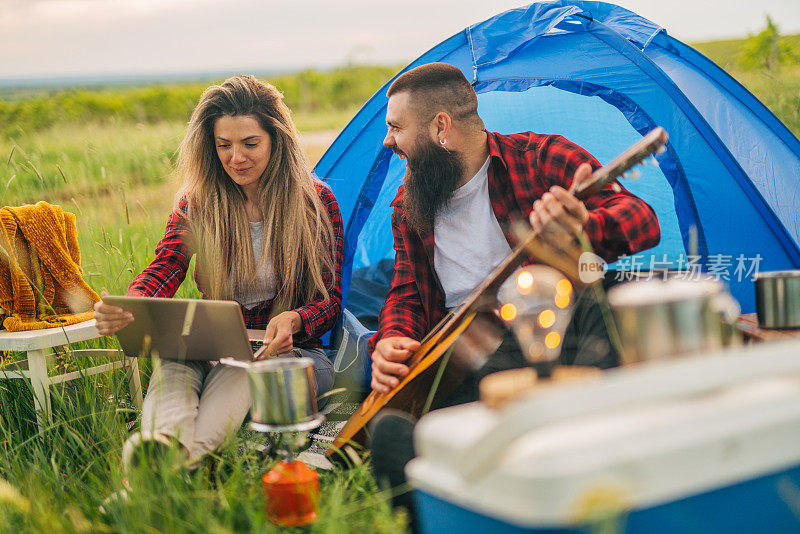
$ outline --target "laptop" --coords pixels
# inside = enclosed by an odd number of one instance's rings
[[[105,296],[102,301],[120,307],[133,313],[134,321],[115,333],[126,356],[131,357],[158,357],[167,359],[213,361],[228,357],[243,361],[253,361],[267,346],[260,342],[264,336],[264,330],[246,330],[239,303],[232,301],[118,296]]]

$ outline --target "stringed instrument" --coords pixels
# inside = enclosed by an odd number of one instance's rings
[[[571,238],[556,241],[563,243],[557,250],[536,232],[529,230],[519,244],[484,279],[462,302],[448,313],[421,342],[419,347],[408,360],[409,373],[389,393],[379,393],[373,390],[347,422],[335,439],[327,454],[329,455],[349,442],[365,445],[365,426],[384,408],[396,408],[417,417],[438,399],[446,398],[468,375],[469,369],[452,363],[455,358],[449,358],[444,370],[436,365],[472,325],[476,328],[492,328],[487,321],[474,321],[479,313],[487,317],[495,316],[497,290],[519,265],[532,258],[537,262],[551,266],[564,273],[576,286],[585,287],[579,272],[579,258],[584,251],[582,244]],[[658,126],[605,166],[593,172],[590,178],[570,187],[570,193],[580,200],[585,200],[653,154],[664,152],[668,136],[664,129]],[[491,336],[473,335],[465,350],[466,354],[481,349],[481,338]],[[473,354],[463,358],[475,362]],[[437,388],[429,399],[434,383]]]

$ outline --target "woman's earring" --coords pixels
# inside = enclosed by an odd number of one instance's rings
[[[446,139],[440,139],[440,143],[441,147],[447,151],[449,151],[448,150],[445,145],[446,145]]]

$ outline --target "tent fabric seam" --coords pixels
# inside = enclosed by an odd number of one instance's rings
[[[665,29],[661,27],[658,27],[658,29],[654,31],[644,44],[642,45],[641,50],[643,52],[657,35],[662,32],[666,33]]]
[[[491,60],[478,63],[474,53],[474,49],[471,45],[471,49],[473,60],[473,65],[475,73],[475,78],[477,81],[477,76],[478,68],[498,64],[505,60],[512,54],[521,48],[538,39],[543,36],[547,35],[555,26],[569,17],[580,15],[582,12],[578,6],[571,6],[579,11],[572,10],[553,17],[548,27],[547,31],[539,34],[533,35],[526,41],[503,57],[499,57]],[[483,21],[479,23],[468,27],[471,37],[471,28],[482,24],[487,21]],[[591,21],[592,17],[584,17]],[[524,7],[529,7],[534,4],[530,4]]]
[[[635,58],[648,61],[645,65],[649,67],[664,80],[660,80],[653,76],[649,77],[655,82],[672,98],[674,103],[681,109],[691,123],[698,129],[709,146],[718,157],[747,197],[754,205],[759,214],[787,253],[796,264],[800,264],[800,248],[796,245],[783,224],[748,177],[744,171],[708,122],[680,89],[652,59],[641,53],[629,41],[607,26],[598,21],[599,25],[606,29],[637,52]],[[598,38],[622,54],[645,73],[649,75],[645,67],[618,47],[602,37],[599,32],[591,32]],[[765,215],[772,215],[771,219]]]
[[[624,94],[609,87],[581,80],[559,77],[546,78],[524,77],[506,77],[481,80],[480,86],[488,86],[496,82],[531,82],[533,86],[540,87],[546,85],[550,85],[560,90],[572,92],[581,96],[596,96],[618,110],[638,133],[643,136],[648,131],[643,131],[631,122],[630,117],[619,107],[623,103],[637,114],[648,124],[651,129],[656,126],[655,122],[644,109]],[[700,252],[705,261],[708,251],[707,241],[700,220],[700,215],[683,166],[671,144],[667,143],[667,148],[670,153],[672,164],[674,162],[675,182],[680,182],[682,191],[686,198],[681,198],[686,202],[690,211],[690,221],[685,221],[687,233],[689,227],[695,226],[697,230]],[[608,91],[616,97],[614,102],[610,101],[597,93],[599,89]],[[569,91],[569,84],[578,84],[582,92]],[[685,250],[688,250],[688,234],[681,233]],[[589,95],[582,93],[584,88],[595,94]],[[550,83],[552,82],[568,82],[561,86]],[[673,196],[676,191],[673,187]],[[662,166],[662,172],[666,173]]]

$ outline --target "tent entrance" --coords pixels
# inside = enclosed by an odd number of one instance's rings
[[[642,137],[623,112],[599,96],[580,94],[547,85],[539,85],[520,91],[495,90],[478,93],[479,112],[488,130],[506,134],[525,131],[549,134],[559,134],[585,148],[602,163],[607,163],[626,148]],[[688,228],[697,220],[692,216],[693,210],[676,210],[676,195],[664,195],[665,191],[677,191],[671,184],[682,181],[674,154],[669,152],[666,165],[662,157],[662,167],[647,165],[641,168],[642,176],[639,180],[625,180],[624,185],[633,193],[648,202],[655,210],[662,228],[663,239],[658,246],[642,254],[645,267],[652,257],[660,266],[666,255],[667,261],[674,261],[687,250],[681,236],[688,236]],[[394,257],[390,218],[392,209],[389,204],[394,197],[405,173],[405,163],[392,154],[385,168],[383,183],[376,197],[370,200],[374,205],[358,234],[358,240],[353,257],[353,270],[360,269]],[[643,116],[635,116],[645,133],[652,127]],[[688,214],[687,220],[678,222],[680,212]],[[373,176],[371,181],[380,180],[380,176]],[[382,153],[378,159],[388,156]]]

